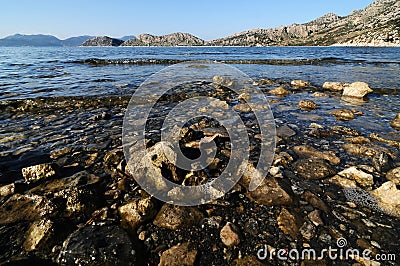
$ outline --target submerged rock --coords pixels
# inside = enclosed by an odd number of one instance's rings
[[[38,165],[31,166],[23,168],[22,169],[22,174],[27,183],[38,181],[38,180],[51,177],[55,175],[56,174],[53,168],[50,164],[40,164]]]
[[[400,114],[399,112],[393,120],[391,120],[390,125],[393,129],[400,130]]]
[[[319,108],[319,107],[315,102],[308,100],[301,100],[299,103],[299,108],[303,110],[314,110]]]
[[[161,254],[159,266],[190,266],[194,265],[196,260],[197,254],[197,250],[188,242],[185,243],[176,245],[165,251]]]
[[[369,86],[367,83],[363,82],[354,82],[349,85],[344,87],[343,94],[343,96],[347,97],[362,98],[369,93],[374,91],[369,87]]]
[[[321,179],[326,178],[332,176],[337,172],[332,168],[328,164],[321,160],[315,159],[302,159],[297,161],[293,164],[294,168],[299,175],[305,179]]]
[[[279,87],[275,89],[269,91],[269,93],[277,96],[283,96],[291,94],[289,93],[291,92],[287,90],[283,87]]]
[[[136,253],[126,232],[117,226],[86,226],[79,229],[72,233],[65,241],[58,257],[57,262],[61,265],[135,265],[135,261]]]
[[[351,84],[340,82],[325,82],[322,87],[324,89],[334,91],[343,91],[345,87],[349,86]]]
[[[351,120],[355,118],[354,114],[351,110],[347,109],[341,109],[339,110],[335,110],[330,112],[331,114],[335,116],[337,120],[340,120],[347,121]]]
[[[153,222],[153,224],[159,227],[166,228],[172,230],[176,230],[182,228],[188,228],[195,225],[200,223],[204,216],[197,207],[183,206],[178,206],[165,203],[161,208]]]
[[[294,87],[298,88],[302,88],[309,87],[311,85],[310,82],[305,81],[301,80],[293,80],[292,82],[291,80],[291,85]]]
[[[310,146],[305,145],[301,145],[300,146],[296,146],[292,149],[299,157],[304,158],[309,158],[320,159],[325,160],[329,162],[333,165],[335,165],[339,164],[341,160],[340,159],[333,151],[328,151],[322,152]]]
[[[268,177],[262,181],[261,185],[254,190],[245,194],[250,199],[259,204],[267,206],[290,205],[294,202],[293,201],[290,195],[293,192],[287,188],[283,188],[274,177]],[[245,185],[246,189],[249,186]]]

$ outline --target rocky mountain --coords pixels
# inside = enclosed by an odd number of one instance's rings
[[[134,38],[123,43],[122,46],[200,46],[204,44],[204,40],[190,34],[186,33],[182,33],[178,32],[179,33],[174,33],[166,35],[160,36],[156,36],[148,34],[141,34]]]
[[[45,46],[78,46],[88,39],[94,36],[81,36],[73,37],[63,40],[61,40],[54,36],[50,35],[45,35],[41,34],[35,35],[30,35],[16,34],[0,39],[0,46],[7,46],[11,47],[26,46],[40,47]]]
[[[400,45],[400,0],[377,0],[362,10],[353,11],[350,15],[344,17],[340,17],[334,14],[328,14],[320,18],[304,24],[295,24],[269,29],[255,29],[242,32],[223,38],[206,42],[205,45],[216,46],[261,46],[284,45],[317,45],[321,46],[328,45],[362,45],[383,46]]]
[[[119,46],[125,41],[105,36],[101,36],[99,37],[95,37],[88,40],[83,43],[82,42],[82,46]]]

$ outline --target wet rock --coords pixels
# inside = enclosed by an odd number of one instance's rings
[[[69,153],[72,151],[72,148],[68,147],[62,147],[64,148],[60,148],[55,150],[50,153],[50,158],[55,159],[56,159]]]
[[[0,187],[0,197],[6,197],[12,195],[16,193],[19,193],[25,190],[26,186],[25,184],[21,183],[14,183],[6,185]]]
[[[354,82],[349,85],[344,87],[343,94],[343,96],[347,97],[362,98],[369,93],[374,91],[369,87],[369,86],[367,83],[363,82]]]
[[[400,167],[396,167],[398,168],[391,169],[386,175],[386,179],[393,182],[394,184],[399,185],[400,185]]]
[[[0,208],[0,225],[8,224],[13,223],[24,221],[34,221],[42,217],[49,216],[55,213],[57,209],[56,206],[44,197],[36,195],[31,195],[27,194],[23,195],[17,194],[13,194]]]
[[[226,110],[230,109],[229,108],[229,104],[225,101],[222,101],[218,99],[217,99],[210,102],[210,106],[221,109]]]
[[[315,210],[311,212],[310,212],[307,216],[312,223],[316,226],[320,226],[324,225],[323,221],[320,215],[320,211],[319,210]]]
[[[113,226],[86,226],[79,229],[72,233],[65,241],[58,257],[57,262],[61,265],[135,265],[135,259],[136,253],[126,232],[117,226],[111,225]]]
[[[315,236],[316,230],[316,229],[313,223],[309,221],[306,221],[301,227],[299,230],[304,239],[308,240],[309,241]]]
[[[308,100],[301,100],[298,105],[299,105],[299,108],[303,110],[309,110],[307,111],[318,109],[319,107],[315,102]]]
[[[150,197],[142,199],[136,199],[120,207],[119,207],[118,211],[121,218],[123,228],[130,230],[134,230],[141,224],[154,218],[157,213],[156,207],[153,201]]]
[[[348,179],[349,178],[342,177],[338,175],[336,175],[334,176],[328,180],[330,183],[334,184],[343,188],[356,188],[358,187],[356,181]]]
[[[50,164],[41,164],[32,166],[22,168],[22,174],[27,183],[35,182],[36,181],[54,176],[56,174],[53,168]]]
[[[204,215],[200,212],[198,208],[194,207],[179,206],[175,205],[168,204],[164,204],[158,213],[156,217],[153,222],[153,224],[159,227],[166,228],[172,230],[176,230],[182,228],[188,228],[195,225],[199,224],[204,217]]]
[[[372,140],[384,143],[394,147],[400,149],[400,135],[396,132],[392,132],[392,134],[390,133],[386,134],[382,134],[380,135],[375,133],[371,133],[369,137],[372,139],[370,140]]]
[[[393,120],[391,120],[390,125],[393,129],[400,130],[400,114],[399,112]]]
[[[351,155],[362,157],[370,157],[374,156],[377,152],[372,148],[363,145],[357,144],[344,144],[343,147],[347,152],[348,153]]]
[[[238,100],[242,102],[247,102],[251,100],[252,98],[250,94],[248,93],[243,93],[238,96]]]
[[[117,149],[109,152],[104,156],[104,166],[107,172],[108,172],[112,173],[117,167],[124,158],[124,155],[122,150],[121,149]]]
[[[371,142],[369,138],[362,136],[358,136],[356,137],[344,138],[343,140],[350,142],[354,144],[364,144],[369,143]]]
[[[375,155],[372,159],[372,163],[375,169],[379,172],[386,172],[393,168],[393,161],[390,156],[386,153],[384,152],[380,152],[382,153],[375,154]]]
[[[213,83],[218,89],[221,86],[229,88],[232,88],[235,84],[235,83],[232,79],[224,77],[218,76],[214,76],[213,79]]]
[[[265,266],[265,264],[264,264],[258,260],[256,256],[252,255],[248,255],[243,258],[239,258],[233,261],[231,265],[234,266]]]
[[[233,109],[234,110],[240,112],[251,112],[252,110],[251,106],[248,104],[238,104],[234,106]]]
[[[269,93],[277,96],[283,96],[291,94],[290,91],[287,90],[283,87],[279,87],[275,89],[269,91]]]
[[[220,238],[223,244],[228,247],[232,247],[236,246],[240,243],[241,239],[240,233],[238,228],[234,225],[233,224],[228,222],[221,230],[220,233]]]
[[[396,184],[391,181],[388,181],[380,186],[380,187],[372,191],[371,194],[377,199],[379,207],[382,208],[385,212],[389,214],[397,217],[400,218],[400,190],[396,188]]]
[[[345,87],[349,86],[351,84],[340,82],[325,82],[322,87],[324,89],[334,91],[343,91]]]
[[[363,172],[365,171],[360,170],[355,167],[350,167],[338,173],[339,176],[345,178],[352,180],[354,180],[362,187],[372,187],[374,183],[373,176],[370,174]]]
[[[292,205],[293,201],[290,195],[294,193],[288,188],[281,186],[278,182],[274,177],[268,177],[262,181],[261,185],[254,190],[245,194],[251,200],[259,204],[267,206]],[[249,186],[245,184],[245,189]]]
[[[300,157],[303,158],[312,158],[325,160],[329,162],[333,165],[341,164],[340,163],[340,159],[334,152],[330,151],[321,152],[314,148],[310,146],[304,145],[299,145],[301,146],[297,146],[293,147],[293,151]]]
[[[296,132],[288,126],[286,125],[285,125],[278,127],[276,130],[276,135],[281,138],[288,138],[293,136],[296,135]]]
[[[341,110],[337,110],[331,111],[331,114],[335,116],[337,120],[348,121],[354,119],[355,117],[352,111],[348,109],[339,109]]]
[[[26,234],[26,238],[24,243],[23,244],[24,249],[27,251],[31,251],[42,248],[51,237],[53,235],[54,231],[54,225],[52,221],[48,219],[41,219],[43,220],[34,221],[36,222],[32,223]]]
[[[197,254],[197,250],[188,242],[185,243],[176,245],[165,251],[161,254],[159,266],[190,266],[194,265],[196,260]]]
[[[290,236],[294,239],[298,239],[297,238],[299,234],[299,229],[301,224],[300,219],[297,214],[289,212],[290,211],[283,207],[277,219],[277,222],[279,227],[285,234]]]
[[[336,172],[330,165],[321,160],[315,159],[303,159],[296,161],[293,165],[294,168],[299,175],[305,179],[321,179],[329,177],[334,175]]]
[[[328,212],[329,210],[328,206],[325,203],[325,202],[316,195],[309,191],[305,191],[302,196],[303,199],[305,200],[314,207],[325,212]]]
[[[301,80],[294,80],[290,82],[292,83],[291,84],[293,87],[300,88],[310,87],[311,83],[310,85],[310,82],[305,81]]]

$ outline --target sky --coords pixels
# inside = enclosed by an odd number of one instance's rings
[[[120,37],[127,35],[137,35],[141,33],[147,33],[155,35],[162,35],[177,32],[188,32],[206,40],[225,37],[234,33],[255,28],[267,28],[307,22],[328,13],[332,12],[342,16],[348,15],[352,10],[361,9],[373,2],[373,0],[347,0],[343,1],[325,0],[255,0],[251,1],[219,0],[163,0],[125,0],[109,1],[96,0],[14,0],[10,1],[1,1],[0,16],[0,38],[17,33],[28,34],[50,34],[62,39],[73,36],[86,35]]]

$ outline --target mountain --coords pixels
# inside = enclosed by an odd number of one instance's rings
[[[63,47],[64,46],[79,46],[83,43],[89,39],[93,38],[96,36],[91,36],[85,35],[83,36],[71,37],[64,40],[62,40]]]
[[[102,36],[100,37],[96,37],[86,40],[83,44],[82,42],[82,46],[117,46],[121,45],[124,41],[106,36]]]
[[[0,46],[62,46],[62,41],[59,39],[53,36],[49,35],[37,34],[39,35],[28,35],[16,34],[0,39]]]
[[[316,45],[320,46],[335,45],[385,46],[400,45],[400,0],[377,0],[362,10],[353,11],[349,16],[341,17],[331,13],[310,22],[302,24],[295,24],[268,29],[255,29],[242,32],[223,38],[206,42],[205,45],[216,46],[261,46],[284,45]]]
[[[178,32],[179,33],[174,33],[166,35],[160,36],[156,36],[148,34],[141,34],[134,38],[130,40],[125,41],[121,46],[200,46],[204,44],[204,40],[197,37],[188,33],[184,33]]]
[[[125,41],[136,38],[136,36],[132,35],[127,35],[129,36],[124,36],[120,38],[117,38],[124,41]]]

